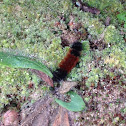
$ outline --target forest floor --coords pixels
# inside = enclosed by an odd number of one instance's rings
[[[126,7],[126,2],[122,0],[116,0],[114,1],[106,0],[106,2],[98,0],[90,1],[92,0],[81,0],[70,0],[63,0],[63,2],[58,0],[54,1],[46,0],[39,0],[35,2],[31,0],[26,1],[22,0],[18,2],[5,0],[0,0],[0,27],[1,31],[0,36],[0,51],[13,52],[16,50],[19,55],[23,54],[41,61],[45,63],[52,71],[57,68],[59,61],[61,61],[71,45],[76,41],[80,41],[86,43],[84,49],[81,54],[79,65],[75,67],[64,81],[65,83],[69,82],[77,82],[76,86],[71,86],[69,90],[73,90],[82,97],[86,106],[84,110],[80,112],[73,112],[62,107],[55,102],[55,98],[59,98],[64,101],[70,101],[69,97],[63,93],[59,93],[59,87],[58,83],[56,88],[57,94],[50,90],[50,86],[46,77],[45,78],[37,77],[36,75],[29,71],[6,68],[0,65],[0,126],[121,126],[126,126],[126,32]],[[5,113],[12,109],[15,111],[11,115]],[[65,92],[66,88],[62,90]],[[69,89],[69,86],[65,87]],[[10,118],[14,116],[14,119]],[[10,125],[9,122],[13,122]],[[47,82],[46,84],[43,80]]]

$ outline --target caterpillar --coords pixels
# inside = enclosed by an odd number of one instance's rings
[[[68,74],[68,72],[69,74],[71,70],[75,67],[79,60],[80,53],[82,50],[82,43],[78,42],[74,42],[70,49],[69,50],[67,54],[64,58],[59,64],[58,68],[53,72],[53,76],[52,80],[55,82],[58,82],[64,79],[65,79]]]

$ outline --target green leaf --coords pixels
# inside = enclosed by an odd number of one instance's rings
[[[126,12],[124,12],[117,15],[118,20],[123,21],[125,21],[126,23]]]
[[[71,98],[71,102],[64,102],[58,99],[55,99],[56,102],[63,107],[71,111],[78,112],[79,111],[83,111],[81,110],[85,109],[86,105],[85,107],[85,104],[83,100],[79,95],[72,91],[70,91],[69,93],[68,91],[68,96],[69,94]]]
[[[29,68],[39,70],[43,72],[52,78],[53,76],[49,69],[43,64],[39,62],[35,61],[32,60],[27,57],[14,55],[10,54],[11,53],[0,52],[0,64],[3,65],[13,68]]]

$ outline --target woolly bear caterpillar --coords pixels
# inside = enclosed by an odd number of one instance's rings
[[[64,58],[60,63],[58,68],[53,72],[53,78],[52,78],[54,82],[58,82],[64,79],[65,79],[65,78],[70,71],[75,67],[79,60],[80,53],[82,50],[82,43],[78,42],[74,42],[70,49],[69,50],[67,54]]]

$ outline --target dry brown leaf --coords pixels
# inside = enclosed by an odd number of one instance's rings
[[[59,93],[63,94],[64,93],[68,92],[71,88],[77,85],[77,82],[67,81],[63,81],[61,86],[59,90]]]
[[[31,71],[37,75],[38,76],[49,85],[52,87],[53,87],[53,80],[47,75],[41,71],[36,70],[34,69],[30,69],[30,71]]]
[[[64,119],[63,124],[62,126],[70,126],[69,121],[68,115],[67,111],[64,115]]]
[[[69,123],[68,114],[66,110],[67,109],[65,109],[61,107],[59,107],[59,110],[58,114],[57,114],[53,124],[53,126],[70,126]]]
[[[53,124],[53,126],[60,126],[61,122],[61,114],[60,111],[57,115]]]
[[[52,117],[52,113],[56,113],[55,112],[53,109],[51,114],[51,110],[52,108],[51,103],[53,100],[53,98],[50,98],[46,97],[44,98],[39,100],[32,105],[32,106],[21,111],[20,115],[21,117],[21,122],[20,126],[43,126],[41,125],[46,126],[48,126],[50,122],[50,120]]]
[[[70,115],[68,118],[68,112],[70,111],[68,111],[64,108],[60,106],[55,105],[55,103],[51,104],[53,102],[53,98],[51,98],[47,96],[45,98],[41,99],[36,102],[31,106],[27,108],[27,107],[21,110],[20,116],[21,118],[20,122],[21,122],[20,126],[50,126],[48,125],[53,126],[71,126],[69,125],[73,123],[74,122],[70,122],[72,121]],[[74,112],[73,114],[75,114]],[[70,120],[69,119],[70,117]],[[73,119],[74,121],[74,118]]]

